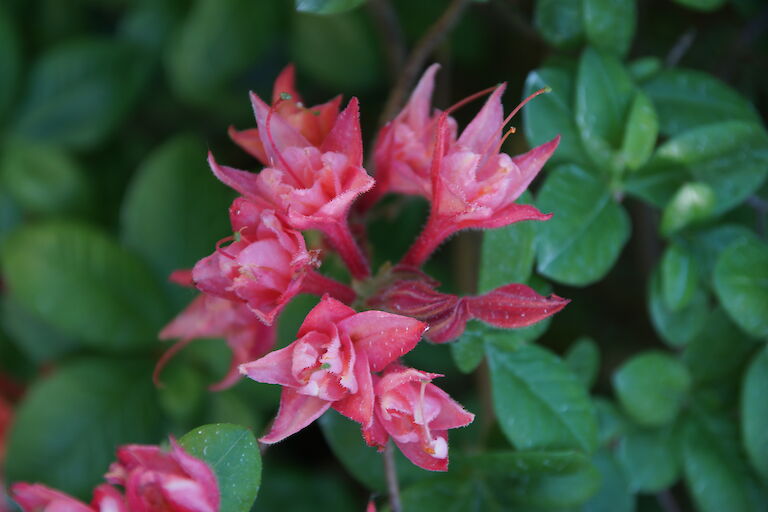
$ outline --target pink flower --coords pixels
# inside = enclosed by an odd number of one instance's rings
[[[129,512],[123,497],[116,489],[106,484],[98,486],[94,491],[94,497],[90,506],[62,492],[52,489],[40,484],[16,483],[11,488],[15,500],[24,512]]]
[[[514,202],[525,190],[557,147],[560,137],[513,158],[499,151],[502,143],[502,132],[506,123],[501,102],[504,86],[500,86],[494,91],[478,114],[454,143],[451,124],[446,113],[442,114],[438,122],[437,137],[431,165],[432,200],[429,220],[422,234],[403,259],[403,265],[420,266],[445,239],[457,231],[469,228],[496,228],[524,220],[547,220],[552,215],[539,212],[535,207]]]
[[[234,385],[240,377],[237,367],[241,364],[259,357],[270,351],[274,345],[276,337],[276,326],[266,326],[243,302],[237,302],[206,294],[201,294],[160,332],[159,339],[181,339],[170,348],[157,363],[154,374],[155,383],[159,384],[159,373],[172,356],[194,339],[205,338],[224,338],[232,351],[232,361],[227,375],[219,382],[211,386],[211,390],[219,391]]]
[[[371,372],[380,370],[415,347],[426,328],[426,324],[411,318],[378,311],[357,312],[326,295],[308,314],[298,332],[298,339],[286,347],[240,367],[241,372],[256,381],[282,385],[283,390],[278,414],[269,433],[259,440],[265,443],[275,443],[305,427],[331,407],[365,427],[369,426],[373,420],[373,392]]]
[[[256,316],[267,325],[271,325],[279,313],[291,298],[301,291],[304,279],[319,262],[316,254],[308,251],[301,233],[285,227],[271,210],[254,209],[247,225],[242,224],[246,216],[240,207],[249,204],[243,201],[236,201],[233,205],[233,222],[240,238],[226,247],[219,248],[211,255],[199,261],[191,272],[195,285],[200,291],[232,301],[245,303]]]
[[[209,163],[216,177],[259,207],[272,209],[285,218],[291,227],[298,230],[315,229],[323,232],[348,266],[354,278],[363,278],[369,275],[368,264],[350,231],[347,218],[350,207],[358,196],[373,187],[373,180],[362,166],[362,141],[359,122],[358,100],[353,98],[346,109],[339,115],[332,129],[320,147],[315,147],[306,138],[259,99],[257,95],[251,95],[261,139],[270,165],[258,174],[218,165],[210,155]]]
[[[120,447],[117,452],[117,461],[110,466],[109,471],[105,476],[108,482],[125,488],[127,505],[130,512],[218,512],[220,499],[218,484],[212,469],[204,462],[188,454],[171,438],[171,452],[164,452],[158,446],[142,445],[128,445]]]
[[[466,426],[474,420],[474,415],[466,411],[446,393],[431,383],[432,379],[442,376],[392,364],[386,369],[381,377],[376,379],[375,388],[376,402],[374,420],[371,426],[363,429],[363,434],[368,444],[383,449],[390,437],[409,460],[418,466],[431,471],[446,471],[448,467],[448,429]]]
[[[456,339],[463,333],[467,321],[477,319],[494,326],[504,328],[520,328],[534,324],[560,311],[570,301],[553,294],[548,297],[541,296],[529,287],[521,284],[508,284],[483,295],[460,297],[435,291],[435,284],[429,284],[422,281],[399,281],[368,302],[373,305],[398,314],[403,314],[427,322],[430,328],[426,336],[433,342],[442,343]]]
[[[340,95],[326,103],[308,108],[304,107],[302,99],[295,88],[295,70],[293,65],[289,65],[278,75],[273,88],[272,101],[276,115],[280,116],[288,124],[295,129],[311,144],[315,146],[321,145],[333,126],[338,115],[341,99]],[[270,165],[258,129],[252,129],[237,131],[234,127],[230,127],[229,134],[233,141],[265,165]]]

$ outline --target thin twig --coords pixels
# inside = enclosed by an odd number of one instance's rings
[[[384,448],[383,457],[389,497],[390,508],[391,512],[402,512],[402,509],[397,471],[394,458],[394,453],[392,443],[388,442]]]
[[[413,48],[401,73],[386,102],[378,124],[382,125],[389,121],[401,107],[407,94],[428,57],[442,41],[458,21],[463,10],[469,4],[470,0],[452,0],[448,7]]]
[[[387,64],[388,71],[392,81],[395,81],[405,61],[406,53],[406,46],[404,34],[396,12],[389,0],[369,0],[367,7],[372,18],[382,43]]]
[[[692,29],[681,35],[666,57],[665,62],[667,67],[675,67],[687,52],[692,44],[696,36],[696,31]]]

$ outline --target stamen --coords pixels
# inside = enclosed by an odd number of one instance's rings
[[[235,257],[225,252],[221,246],[225,243],[230,242],[235,242],[235,236],[228,236],[216,242],[215,249],[216,252],[232,260],[236,259]]]
[[[551,92],[551,87],[545,87],[531,94],[518,104],[515,108],[504,120],[500,128],[502,131],[506,126],[520,110],[525,105],[535,97],[541,94]],[[515,133],[515,128],[511,127],[503,136],[500,143],[497,146],[495,153],[499,152],[503,143],[510,134]],[[488,145],[483,152],[484,155],[491,145]]]
[[[475,93],[471,95],[464,98],[448,108],[444,112],[445,114],[449,114],[469,103],[490,93],[491,93],[499,87],[499,85],[495,85]]]
[[[425,395],[426,385],[430,382],[427,380],[421,380],[421,383],[419,395],[419,413],[421,417],[423,432],[427,440],[423,447],[424,451],[430,455],[434,454],[434,450],[431,445],[433,441],[424,410]]]

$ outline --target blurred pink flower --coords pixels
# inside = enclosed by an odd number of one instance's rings
[[[90,506],[64,493],[40,484],[17,483],[12,486],[13,497],[24,512],[129,512],[124,498],[119,491],[107,484],[100,485],[94,491],[94,497]]]

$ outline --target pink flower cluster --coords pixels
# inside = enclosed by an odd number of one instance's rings
[[[450,113],[430,109],[436,64],[424,74],[405,109],[379,132],[374,152],[376,180],[364,168],[358,99],[352,98],[342,111],[340,97],[317,107],[305,107],[294,86],[294,70],[288,66],[276,80],[271,107],[251,93],[257,128],[243,131],[229,128],[232,139],[266,166],[258,174],[221,165],[209,154],[209,163],[215,176],[240,194],[229,210],[233,236],[221,242],[211,255],[200,260],[191,271],[177,272],[172,279],[197,288],[202,294],[161,332],[161,337],[183,340],[163,357],[157,369],[189,339],[223,336],[234,351],[230,374],[215,387],[224,388],[237,380],[237,370],[253,380],[283,386],[278,415],[261,443],[275,443],[303,428],[331,408],[360,424],[365,441],[382,449],[390,438],[414,464],[430,470],[448,469],[448,430],[469,424],[474,417],[431,382],[439,375],[404,367],[399,359],[415,347],[426,331],[433,342],[454,341],[472,318],[506,329],[530,325],[562,309],[568,301],[555,296],[542,297],[525,285],[509,284],[479,297],[459,297],[438,292],[438,284],[418,269],[447,237],[466,228],[495,228],[524,220],[545,220],[550,217],[534,207],[515,203],[557,146],[558,138],[515,158],[500,152],[506,120],[501,102],[504,86],[496,87],[474,120],[460,134]],[[361,233],[350,228],[349,213],[357,199],[356,212],[361,213],[382,196],[391,192],[422,195],[432,203],[427,226],[400,263],[373,278]],[[272,352],[275,323],[285,305],[300,292],[323,296],[318,305],[307,315],[293,344]],[[318,230],[345,263],[356,285],[352,287],[319,274],[322,252],[308,249],[302,234],[306,230]]]
[[[18,483],[11,487],[14,499],[25,512],[219,512],[220,495],[216,476],[206,463],[188,454],[171,438],[171,452],[166,452],[153,445],[128,445],[120,447],[117,452],[117,461],[111,465],[105,477],[108,483],[99,485],[94,491],[90,506],[64,493],[40,484]],[[124,488],[123,493],[115,485]]]

